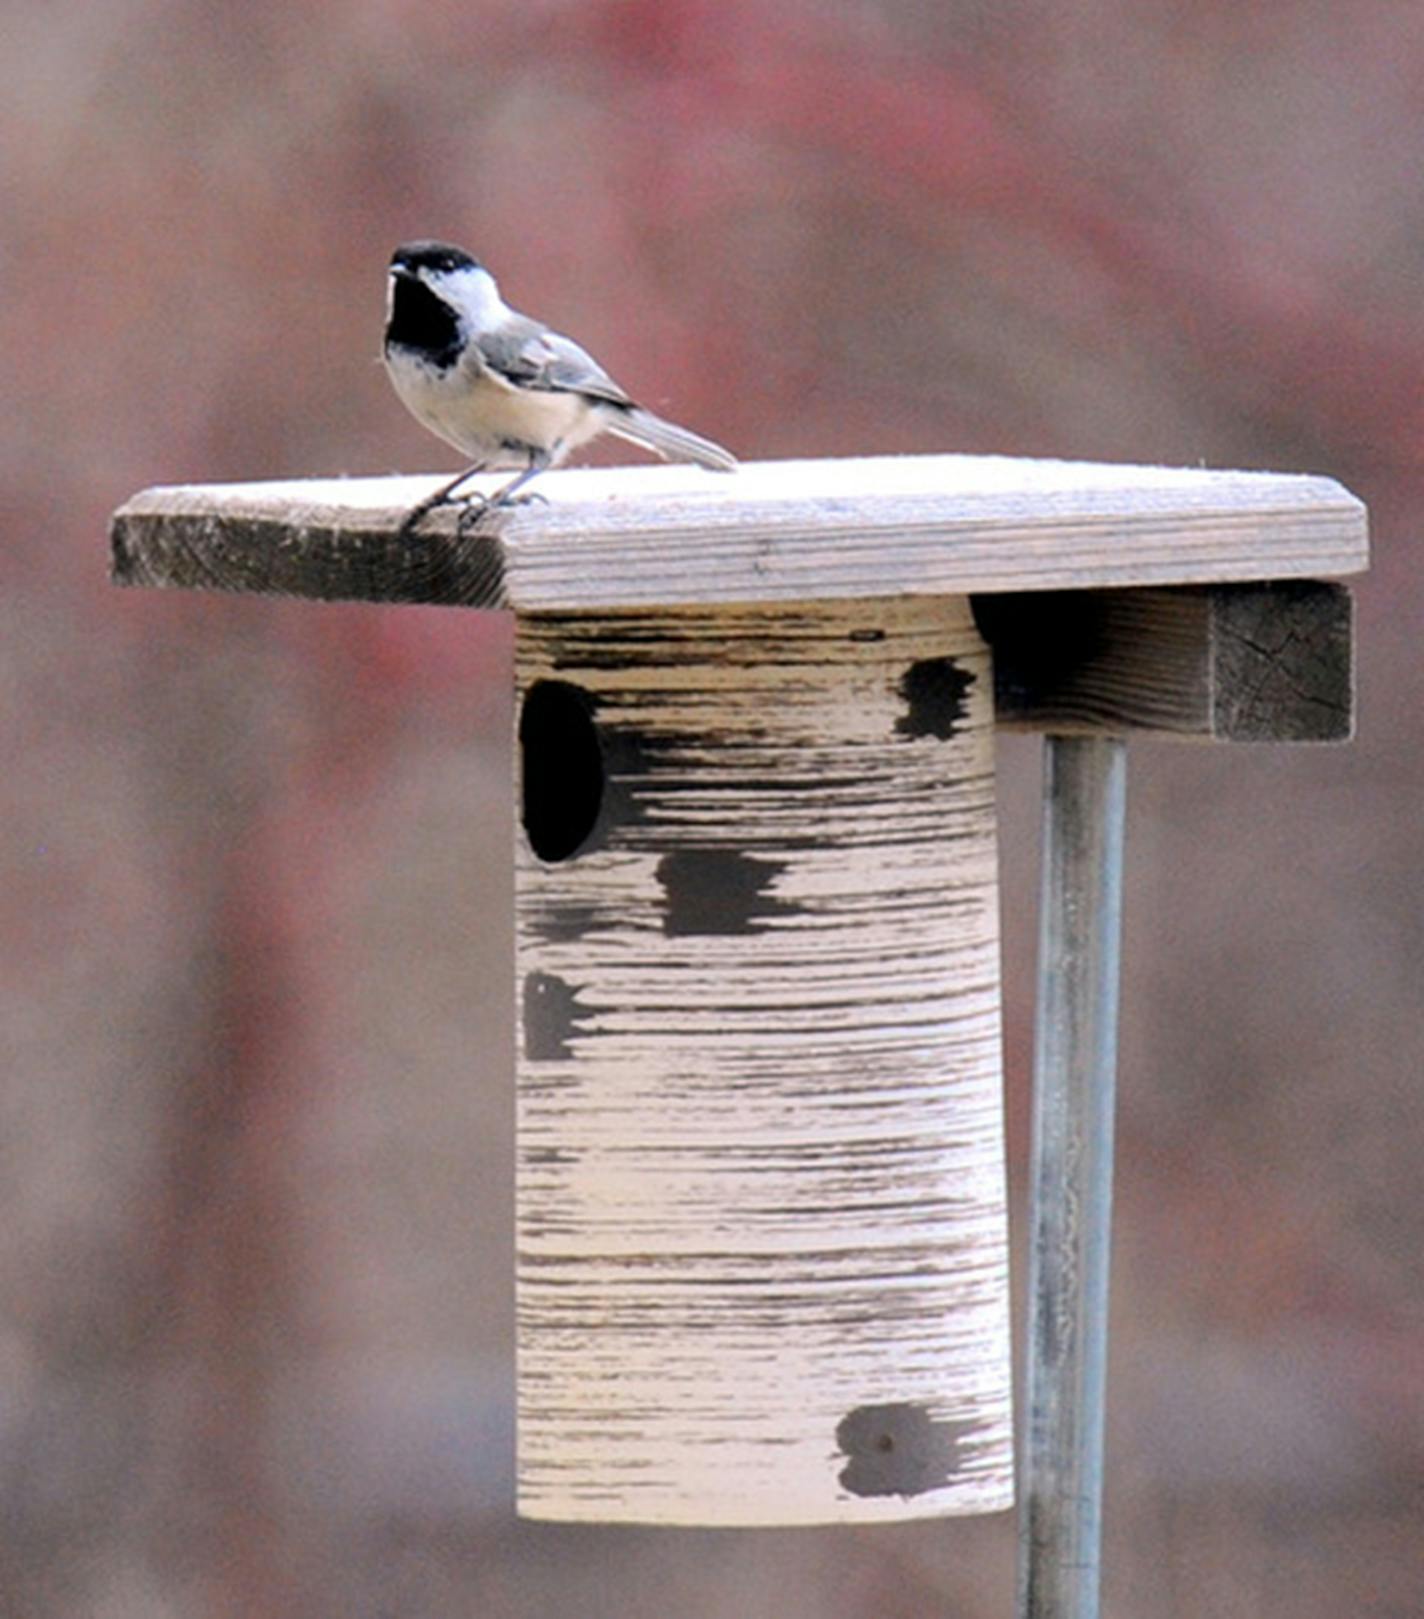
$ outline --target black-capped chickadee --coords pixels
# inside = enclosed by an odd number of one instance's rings
[[[430,510],[449,502],[460,485],[479,471],[519,467],[518,476],[474,510],[481,512],[507,504],[535,474],[560,462],[571,450],[606,431],[655,451],[665,459],[690,462],[723,472],[737,469],[736,459],[715,443],[641,409],[578,344],[505,305],[491,273],[460,248],[424,240],[399,247],[391,258],[383,355],[398,397],[424,426],[469,457],[474,463],[410,511],[401,527],[408,533]]]

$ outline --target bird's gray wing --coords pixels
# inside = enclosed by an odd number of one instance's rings
[[[631,399],[585,350],[568,338],[547,329],[524,317],[517,317],[478,337],[479,354],[486,368],[516,386],[540,390],[576,393],[617,404],[632,405]]]

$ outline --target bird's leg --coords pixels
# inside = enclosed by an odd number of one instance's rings
[[[516,503],[516,499],[523,500],[539,498],[535,496],[517,496],[517,492],[539,473],[548,468],[553,458],[552,451],[531,446],[528,450],[528,466],[489,499],[485,509],[490,510]]]
[[[467,497],[457,522],[457,530],[462,537],[478,526],[489,512],[527,501],[543,499],[537,494],[520,495],[518,491],[534,477],[550,465],[555,452],[530,446],[527,450],[528,465],[507,484],[493,495]],[[450,502],[453,491],[467,478],[482,470],[482,464],[470,468],[415,507],[402,523],[400,532],[407,535],[429,510]]]
[[[487,514],[493,511],[532,501],[543,501],[544,497],[536,493],[520,495],[517,491],[540,472],[547,469],[554,457],[553,451],[528,447],[528,465],[507,484],[490,497],[481,499],[478,505],[468,504],[457,521],[457,530],[462,538],[480,526]]]
[[[398,531],[398,537],[408,537],[429,512],[451,502],[454,492],[468,479],[484,470],[485,463],[475,463],[465,469],[411,509],[402,521]]]

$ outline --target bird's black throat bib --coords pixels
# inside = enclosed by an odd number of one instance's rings
[[[461,337],[458,318],[451,306],[420,281],[412,277],[397,275],[394,282],[391,310],[385,333],[385,346],[405,349],[435,369],[446,370],[458,362],[461,350]]]

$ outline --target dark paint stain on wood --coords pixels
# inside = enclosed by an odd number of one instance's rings
[[[912,1403],[861,1406],[848,1413],[836,1427],[836,1443],[848,1460],[838,1479],[848,1493],[862,1497],[889,1496],[912,1497],[948,1485],[960,1467],[961,1440],[974,1430],[975,1423],[935,1418],[925,1406]]]
[[[665,891],[664,931],[667,936],[750,934],[765,931],[763,924],[769,917],[794,913],[795,908],[766,894],[771,882],[786,869],[786,863],[755,857],[730,849],[691,849],[668,854],[658,862],[657,875]]]
[[[566,902],[552,904],[530,916],[528,924],[532,936],[545,943],[556,944],[576,942],[595,930],[600,925],[609,926],[610,919],[602,915],[599,907],[587,903]]]
[[[945,741],[955,734],[967,713],[966,696],[976,677],[972,672],[964,670],[953,658],[920,660],[910,665],[900,683],[899,691],[906,704],[906,711],[896,722],[896,734],[912,738],[932,736]]]
[[[577,1035],[590,1033],[591,1012],[578,1001],[578,989],[557,975],[535,971],[526,976],[523,988],[523,1020],[526,1057],[532,1061],[551,1061],[568,1060],[573,1057],[572,1041]]]
[[[612,841],[627,844],[627,838],[618,836],[642,825],[647,819],[646,799],[658,790],[651,779],[661,756],[671,745],[664,739],[656,739],[636,728],[622,724],[601,729],[604,758],[605,786],[603,810],[589,847],[601,847]]]

